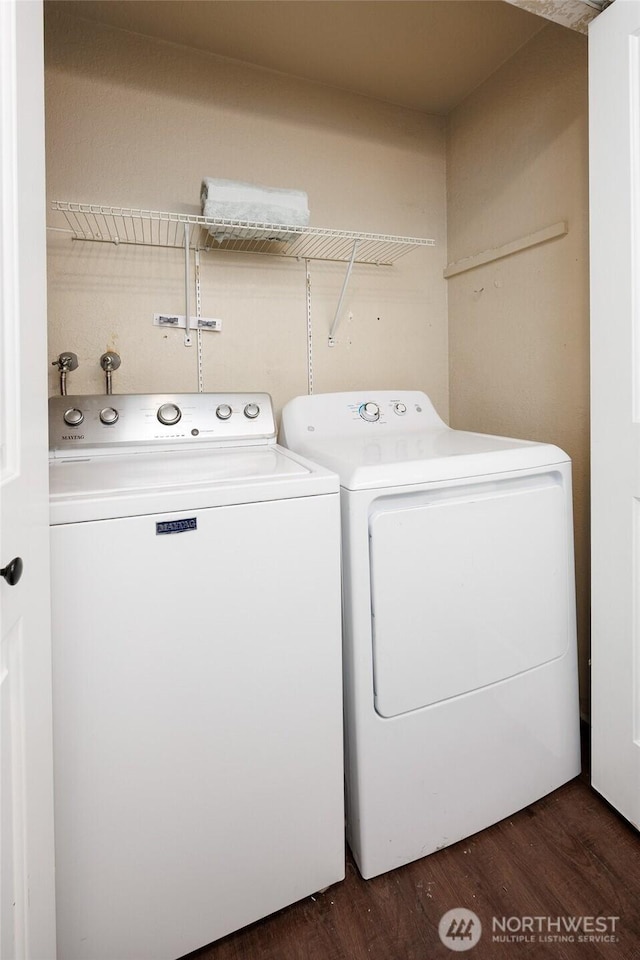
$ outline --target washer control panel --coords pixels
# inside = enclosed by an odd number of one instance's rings
[[[248,445],[276,441],[276,428],[271,398],[265,393],[197,394],[149,395],[136,394],[118,395],[55,396],[49,400],[49,427],[50,449],[54,457],[59,450],[66,457],[70,450],[90,450],[116,454],[118,447],[157,445],[196,445],[206,443],[220,445]]]

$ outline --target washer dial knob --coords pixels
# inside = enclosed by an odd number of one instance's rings
[[[226,420],[230,418],[232,414],[232,407],[228,404],[220,404],[216,410],[216,416],[222,420]]]
[[[254,419],[259,416],[260,411],[260,407],[255,403],[250,403],[245,406],[244,411],[244,415],[249,419]]]
[[[114,424],[118,421],[119,417],[119,413],[115,408],[111,407],[104,407],[100,412],[99,416],[100,420],[103,424],[108,425]]]
[[[84,420],[84,415],[82,411],[77,408],[70,408],[64,412],[63,417],[65,423],[71,426],[79,426]]]
[[[175,403],[164,403],[159,408],[157,412],[157,420],[164,425],[175,425],[180,421],[182,414],[180,409]]]
[[[375,422],[379,420],[380,416],[380,408],[375,402],[366,402],[361,405],[358,412],[361,418],[368,422]]]
[[[393,407],[394,411],[397,415],[404,415],[408,409],[405,404],[401,402],[396,402]]]

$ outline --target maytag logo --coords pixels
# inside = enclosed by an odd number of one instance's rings
[[[176,534],[192,530],[197,530],[197,517],[168,521],[156,522],[156,535]]]
[[[84,434],[78,434],[74,435],[63,435],[62,438],[64,440],[82,440],[86,437],[85,436]]]

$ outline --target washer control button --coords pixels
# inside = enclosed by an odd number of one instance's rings
[[[216,416],[222,420],[226,420],[230,418],[232,414],[232,409],[229,404],[223,403],[218,406],[216,410]]]
[[[250,403],[245,406],[244,411],[244,415],[249,419],[254,419],[259,416],[260,411],[260,407],[255,403]]]
[[[119,413],[115,408],[111,407],[104,407],[100,412],[99,416],[100,420],[103,424],[108,425],[114,424],[118,421],[119,417]]]
[[[396,402],[393,407],[394,411],[397,415],[404,415],[408,409],[405,404],[401,402]]]
[[[380,408],[375,402],[366,402],[361,405],[358,412],[361,418],[368,422],[375,422],[379,420],[380,416]]]
[[[84,420],[84,415],[82,411],[76,408],[70,408],[64,412],[63,417],[65,423],[71,426],[79,426]]]
[[[180,409],[175,403],[165,403],[160,406],[157,412],[157,420],[164,425],[172,425],[176,424],[180,421],[182,414]]]

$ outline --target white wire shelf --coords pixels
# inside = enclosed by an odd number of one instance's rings
[[[392,236],[324,228],[205,218],[201,216],[60,201],[52,201],[52,209],[64,215],[67,226],[49,228],[70,234],[73,240],[165,247],[185,248],[185,236],[191,249],[241,252],[310,260],[321,260],[364,264],[391,265],[417,247],[436,246],[433,239]]]

